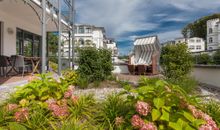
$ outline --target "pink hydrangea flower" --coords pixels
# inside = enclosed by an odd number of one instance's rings
[[[139,128],[143,127],[144,123],[144,122],[139,115],[133,115],[132,120],[131,118],[131,123],[134,128]]]
[[[14,117],[17,122],[21,122],[26,120],[28,118],[29,114],[28,109],[27,108],[23,108],[21,109],[14,114]]]
[[[189,105],[188,108],[192,113],[195,118],[197,118],[202,119],[206,121],[206,124],[202,125],[199,129],[200,130],[219,130],[219,129],[216,124],[214,120],[211,118],[213,117],[211,117],[200,110],[196,109],[195,106]]]
[[[75,86],[70,85],[68,88],[68,89],[64,94],[64,98],[66,98],[66,99],[71,97],[75,89]]]
[[[148,113],[150,112],[151,108],[149,104],[145,102],[141,101],[138,101],[136,105],[136,110],[140,115],[147,116]]]
[[[147,123],[145,123],[140,130],[157,130],[157,127],[151,122]]]
[[[123,117],[116,117],[115,120],[115,125],[118,126],[119,126],[124,123],[124,121]]]
[[[74,104],[78,102],[78,97],[73,95],[72,94],[71,99],[73,103]]]
[[[54,107],[52,114],[57,117],[67,117],[69,114],[68,107],[66,106],[59,106],[55,108]]]
[[[8,111],[12,111],[18,108],[18,105],[16,104],[9,104],[6,106],[7,110]]]

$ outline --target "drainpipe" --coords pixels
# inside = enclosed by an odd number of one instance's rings
[[[42,68],[42,73],[45,73],[46,71],[46,0],[42,0],[41,7],[42,5],[42,22],[41,29],[42,33],[41,31],[42,37],[42,57],[41,55],[42,59],[42,65],[41,70]]]
[[[61,0],[59,0],[58,3],[58,11],[59,9],[58,16],[58,75],[61,75],[61,64],[62,66],[61,59],[61,32],[62,34],[61,25]]]

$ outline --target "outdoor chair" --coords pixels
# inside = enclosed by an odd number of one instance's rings
[[[139,75],[143,75],[141,74],[145,75],[146,74],[146,70],[147,66],[145,65],[139,65],[137,66],[138,74]]]
[[[6,77],[8,68],[10,65],[10,64],[7,58],[9,57],[1,55],[0,56],[0,75],[2,75],[2,72],[5,77]]]
[[[11,58],[15,68],[19,70],[19,73],[21,68],[22,72],[22,78],[24,75],[25,69],[26,69],[28,73],[28,68],[31,67],[30,65],[25,62],[24,56],[18,55],[14,55],[12,56],[11,57]]]
[[[130,74],[135,74],[135,65],[128,64],[128,69]]]

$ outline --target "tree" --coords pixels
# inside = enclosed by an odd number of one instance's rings
[[[169,79],[178,80],[188,75],[190,72],[192,68],[193,60],[192,62],[192,57],[188,50],[187,46],[184,44],[179,44],[175,45],[169,45],[162,47],[161,58],[161,63],[164,73],[165,76]]]
[[[206,40],[207,36],[206,38],[207,32],[207,21],[211,19],[220,18],[220,14],[214,14],[212,15],[203,17],[199,19],[194,22],[187,25],[182,29],[182,33],[185,38],[189,37],[187,36],[192,37],[198,37],[202,38]]]

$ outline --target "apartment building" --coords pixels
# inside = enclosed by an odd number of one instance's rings
[[[218,49],[220,46],[220,20],[219,18],[217,19],[212,19],[207,21],[207,49],[209,50]]]

